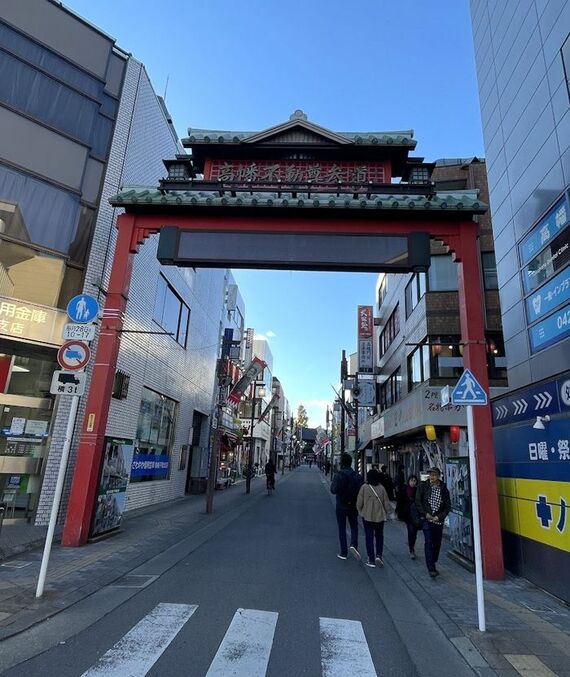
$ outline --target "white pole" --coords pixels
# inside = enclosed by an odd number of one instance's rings
[[[42,559],[36,592],[36,599],[43,595],[44,587],[54,533],[58,515],[68,459],[79,401],[79,396],[73,396],[72,399],[60,464],[58,474],[54,496]]]
[[[475,566],[477,601],[479,629],[482,633],[486,631],[485,610],[482,569],[482,564],[479,511],[479,503],[477,479],[477,471],[475,449],[474,422],[473,417],[473,406],[467,405],[467,423],[471,489],[472,511],[473,538],[474,544]]]

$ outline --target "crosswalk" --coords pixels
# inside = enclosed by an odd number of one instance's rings
[[[81,677],[144,677],[153,667],[198,609],[198,605],[160,603],[135,625],[89,669]],[[239,608],[235,613],[213,659],[205,677],[266,677],[279,614],[277,612]],[[355,620],[320,617],[319,623],[322,677],[345,677],[352,674],[361,677],[377,677],[362,624]],[[194,629],[200,629],[198,619]]]

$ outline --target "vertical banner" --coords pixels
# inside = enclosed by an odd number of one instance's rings
[[[453,457],[446,459],[445,467],[446,483],[450,494],[451,508],[449,515],[449,534],[451,545],[456,552],[472,562],[474,561],[470,482],[468,457]]]
[[[252,328],[247,328],[246,331],[244,360],[245,364],[249,364],[252,360],[253,355],[253,351],[254,329]]]
[[[358,358],[358,373],[374,373],[373,346],[373,307],[369,306],[359,305],[357,313]]]
[[[105,438],[105,450],[96,501],[91,536],[97,536],[118,528],[125,508],[126,498],[126,490],[128,485],[134,450],[134,442],[130,440],[110,438]]]

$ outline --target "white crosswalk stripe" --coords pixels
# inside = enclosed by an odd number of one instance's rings
[[[81,677],[143,677],[150,671],[197,609],[199,605],[160,603],[143,618],[89,669]],[[274,641],[275,632],[279,614],[275,612],[241,608],[236,611],[209,667],[206,677],[265,677]],[[377,677],[362,625],[359,621],[319,617],[322,677],[345,677],[352,674],[361,677]],[[199,633],[200,624],[191,629]]]
[[[349,675],[358,675],[358,677],[377,677],[362,625],[359,621],[328,618],[320,618],[321,655],[322,677],[345,677]]]
[[[183,626],[197,609],[197,605],[176,604],[160,603],[116,643],[113,648],[106,652],[96,664],[84,673],[81,677],[142,677],[149,671]]]
[[[273,641],[278,614],[274,612],[245,609],[238,609],[234,616],[211,665],[205,677],[264,677],[266,673]]]

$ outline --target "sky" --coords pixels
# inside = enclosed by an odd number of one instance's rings
[[[288,120],[293,110],[302,109],[311,121],[336,131],[384,131],[413,129],[418,144],[413,155],[427,158],[484,156],[468,0],[397,0],[202,0],[171,0],[163,5],[147,0],[67,0],[64,4],[117,40],[117,44],[144,64],[157,93],[164,96],[179,136],[186,136],[189,127],[238,131],[258,131]],[[374,303],[376,274],[234,270],[246,307],[246,325],[266,336],[274,357],[274,375],[278,377],[294,410],[302,402],[308,411],[310,426],[325,425],[325,408],[335,397],[331,386],[338,384],[341,351],[356,352],[356,306]]]

